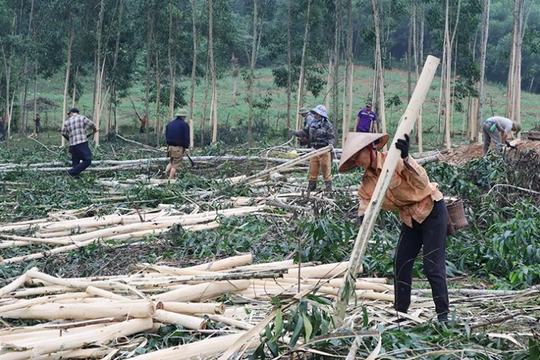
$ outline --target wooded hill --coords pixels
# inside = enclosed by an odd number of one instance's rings
[[[374,0],[370,1],[278,0],[192,0],[169,1],[163,0],[89,0],[20,0],[1,2],[0,7],[0,46],[2,53],[0,111],[8,123],[8,132],[26,134],[36,113],[47,109],[47,99],[40,98],[40,85],[45,78],[57,81],[56,91],[64,95],[59,115],[80,101],[82,94],[91,94],[87,114],[105,130],[118,132],[120,103],[129,104],[131,96],[136,96],[145,106],[139,115],[153,119],[148,124],[159,143],[165,122],[171,118],[175,108],[187,105],[202,144],[217,140],[217,125],[225,120],[217,94],[223,78],[231,76],[232,104],[247,104],[247,143],[253,141],[254,109],[269,106],[269,96],[257,96],[258,86],[254,71],[260,67],[272,68],[274,82],[286,92],[286,127],[299,127],[296,111],[309,92],[326,104],[334,123],[347,131],[356,112],[366,99],[357,99],[358,94],[353,87],[354,63],[367,64],[375,69],[367,98],[373,102],[385,130],[385,108],[400,100],[386,95],[385,69],[402,68],[408,72],[407,88],[410,95],[424,60],[429,53],[441,58],[439,97],[435,118],[443,125],[446,146],[450,146],[450,125],[455,112],[467,113],[467,137],[476,139],[479,122],[486,116],[483,78],[508,85],[505,115],[520,122],[520,90],[538,91],[536,78],[540,69],[536,66],[540,39],[540,7],[530,0],[462,0],[430,1]],[[196,101],[195,86],[204,82],[204,100]],[[203,109],[200,118],[193,118],[194,107]],[[182,79],[190,79],[188,87],[177,85]],[[239,91],[240,83],[244,83],[246,91]],[[147,142],[153,136],[147,131]],[[143,89],[135,95],[133,89]],[[62,119],[55,119],[59,127]],[[418,145],[422,150],[422,136]]]

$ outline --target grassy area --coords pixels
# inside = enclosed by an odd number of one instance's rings
[[[266,68],[256,70],[255,101],[260,102],[267,101],[270,105],[266,108],[254,108],[254,136],[256,141],[280,141],[286,125],[286,95],[284,90],[277,87],[273,82],[272,69]],[[226,143],[232,142],[229,132],[238,134],[234,142],[239,143],[245,142],[248,114],[246,83],[239,76],[237,91],[237,105],[232,105],[232,77],[227,73],[218,82],[218,115],[220,127],[220,139]],[[44,136],[52,144],[59,144],[60,138],[54,134],[61,125],[62,117],[63,75],[59,74],[51,79],[39,83],[37,96],[54,102],[56,106],[50,110],[42,113],[42,126],[54,133]],[[386,107],[387,132],[393,133],[407,105],[407,72],[400,70],[390,70],[386,72],[385,99],[396,97],[402,102],[399,106]],[[426,150],[441,148],[442,136],[438,132],[437,110],[438,106],[440,79],[436,77],[431,86],[423,107],[424,141]],[[364,66],[356,66],[354,74],[354,94],[355,112],[362,107],[371,96],[373,70]],[[506,102],[505,95],[505,87],[499,84],[488,84],[485,91],[485,102],[484,113],[486,118],[492,114],[504,115]],[[119,123],[122,135],[138,133],[139,123],[129,98],[122,98],[118,109]],[[539,95],[522,92],[522,122],[526,131],[540,123],[538,107]],[[195,136],[198,141],[205,94],[204,81],[200,81],[196,88],[194,118]],[[468,142],[461,134],[465,127],[466,113],[453,111],[452,116],[453,143],[458,144]],[[84,93],[77,104],[83,114],[91,116],[92,102],[92,79],[88,78],[84,83]],[[129,95],[134,102],[140,115],[145,111],[143,79],[129,91]],[[317,97],[313,97],[311,93],[307,94],[303,105],[310,107],[327,103],[324,91]],[[181,78],[178,85],[185,88],[185,99],[189,100],[190,78]],[[150,126],[155,127],[155,104],[150,105]],[[330,120],[341,129],[341,116],[330,115]],[[168,108],[161,108],[160,120],[168,121]],[[206,133],[210,133],[210,125],[208,117],[205,122]],[[107,112],[101,120],[101,128],[105,127]],[[467,110],[467,100],[462,105]]]

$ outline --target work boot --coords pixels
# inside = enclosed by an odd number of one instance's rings
[[[317,181],[315,180],[309,180],[307,190],[307,197],[311,197],[310,196],[311,191],[315,191],[317,186]]]
[[[331,193],[332,191],[332,180],[328,180],[330,181],[325,181],[325,190],[327,193]]]

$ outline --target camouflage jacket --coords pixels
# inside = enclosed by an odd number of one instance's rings
[[[311,123],[307,124],[303,129],[296,131],[291,132],[300,138],[304,137],[308,137],[308,147],[312,147],[316,149],[322,148],[328,145],[334,146],[335,140],[335,129],[331,123],[326,118],[322,118],[319,121],[314,119]]]

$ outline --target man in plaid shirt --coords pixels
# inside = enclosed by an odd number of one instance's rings
[[[76,108],[71,108],[68,114],[70,117],[64,122],[61,135],[69,141],[69,151],[72,157],[72,168],[68,172],[69,175],[76,177],[90,165],[92,160],[92,154],[88,144],[86,129],[86,127],[92,128],[94,135],[97,131],[95,124],[86,117],[79,114],[79,110]]]

